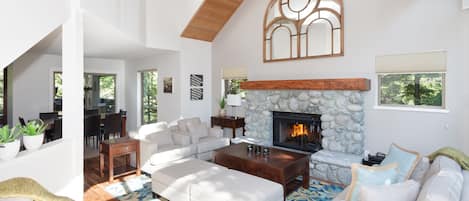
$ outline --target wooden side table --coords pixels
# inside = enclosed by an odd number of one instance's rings
[[[245,122],[243,117],[239,117],[237,118],[230,116],[212,116],[211,119],[211,127],[218,126],[219,126],[222,128],[231,128],[233,137],[234,139],[236,136],[236,129],[238,128],[242,128],[243,130],[243,135],[244,137],[245,129]]]
[[[100,176],[103,177],[104,175],[104,167],[105,159],[107,159],[108,165],[109,178],[109,182],[113,181],[115,177],[119,177],[133,173],[140,175],[141,174],[140,165],[140,141],[126,137],[125,138],[121,138],[103,141],[100,145],[99,149],[100,153]],[[127,154],[126,161],[126,165],[122,168],[118,168],[115,173],[114,163],[113,159],[119,156],[123,156]],[[130,154],[136,153],[136,167],[134,168],[130,166]]]

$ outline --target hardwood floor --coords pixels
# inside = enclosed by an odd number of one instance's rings
[[[84,201],[119,201],[113,198],[113,196],[108,193],[104,190],[107,185],[112,184],[107,181],[107,175],[100,177],[99,170],[99,157],[94,157],[96,158],[85,159],[84,164]],[[125,158],[116,158],[114,162],[116,166],[125,166]],[[130,175],[128,176],[122,177],[114,180],[113,184],[114,183],[123,181],[123,179],[133,177],[136,175]]]

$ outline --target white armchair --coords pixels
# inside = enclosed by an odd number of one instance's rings
[[[196,152],[196,146],[191,144],[191,140],[189,136],[174,132],[169,129],[166,122],[159,122],[157,123],[149,124],[141,126],[137,132],[131,132],[129,135],[134,138],[140,140],[140,147],[141,167],[144,172],[152,174],[156,166],[184,158],[193,157]]]
[[[223,137],[223,130],[219,128],[209,128],[208,124],[201,122],[200,118],[190,118],[188,119],[183,119],[178,121],[178,127],[180,132],[186,135],[190,136],[192,144],[197,145],[196,152],[197,158],[204,160],[208,160],[212,159],[212,151],[219,148],[227,146],[231,143],[228,138]]]

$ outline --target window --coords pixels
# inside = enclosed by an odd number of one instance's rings
[[[229,94],[240,94],[243,99],[246,97],[246,91],[240,88],[240,83],[248,80],[244,78],[245,79],[225,79],[221,82],[223,82],[223,88],[222,92],[223,97],[226,97],[228,93]]]
[[[0,125],[6,125],[7,123],[7,99],[7,68],[2,69],[4,70],[0,70]]]
[[[429,107],[444,108],[444,87],[445,73],[407,73],[403,74],[379,74],[379,105],[398,106],[410,106]]]
[[[413,107],[416,108],[445,109],[445,87],[446,65],[446,52],[429,52],[427,53],[420,53],[396,55],[380,56],[376,57],[376,71],[378,75],[378,105],[383,106]]]
[[[247,81],[247,68],[241,67],[233,67],[229,68],[223,68],[222,71],[222,89],[221,87],[222,96],[225,97],[229,94],[240,94],[243,99],[246,97],[246,91],[240,88],[240,84],[245,81]]]
[[[84,106],[86,110],[95,109],[99,109],[99,113],[112,113],[116,112],[116,75],[112,74],[104,74],[84,73]],[[53,103],[54,111],[62,111],[62,97],[63,93],[62,88],[62,72],[54,72],[53,76],[54,78],[54,88]]]
[[[141,84],[142,94],[141,92],[142,98],[141,96],[142,104],[141,112],[142,118],[142,124],[145,124],[157,122],[158,115],[157,114],[158,107],[157,96],[157,90],[158,86],[157,82],[158,78],[158,75],[156,70],[153,70],[149,71],[145,71],[141,72]]]

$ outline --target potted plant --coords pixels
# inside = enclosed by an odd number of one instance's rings
[[[17,127],[9,128],[7,124],[1,128],[0,129],[0,160],[9,160],[14,158],[18,153],[20,149],[20,140],[18,139],[20,134],[19,133]]]
[[[36,121],[31,121],[26,124],[27,125],[21,126],[20,132],[23,136],[23,143],[27,150],[35,150],[41,147],[43,143],[44,139],[44,132],[47,127],[47,123],[46,125],[42,120],[34,120]]]
[[[222,116],[225,116],[226,114],[225,105],[226,107],[226,102],[224,97],[222,97],[219,103],[220,109],[219,113],[221,117]]]

